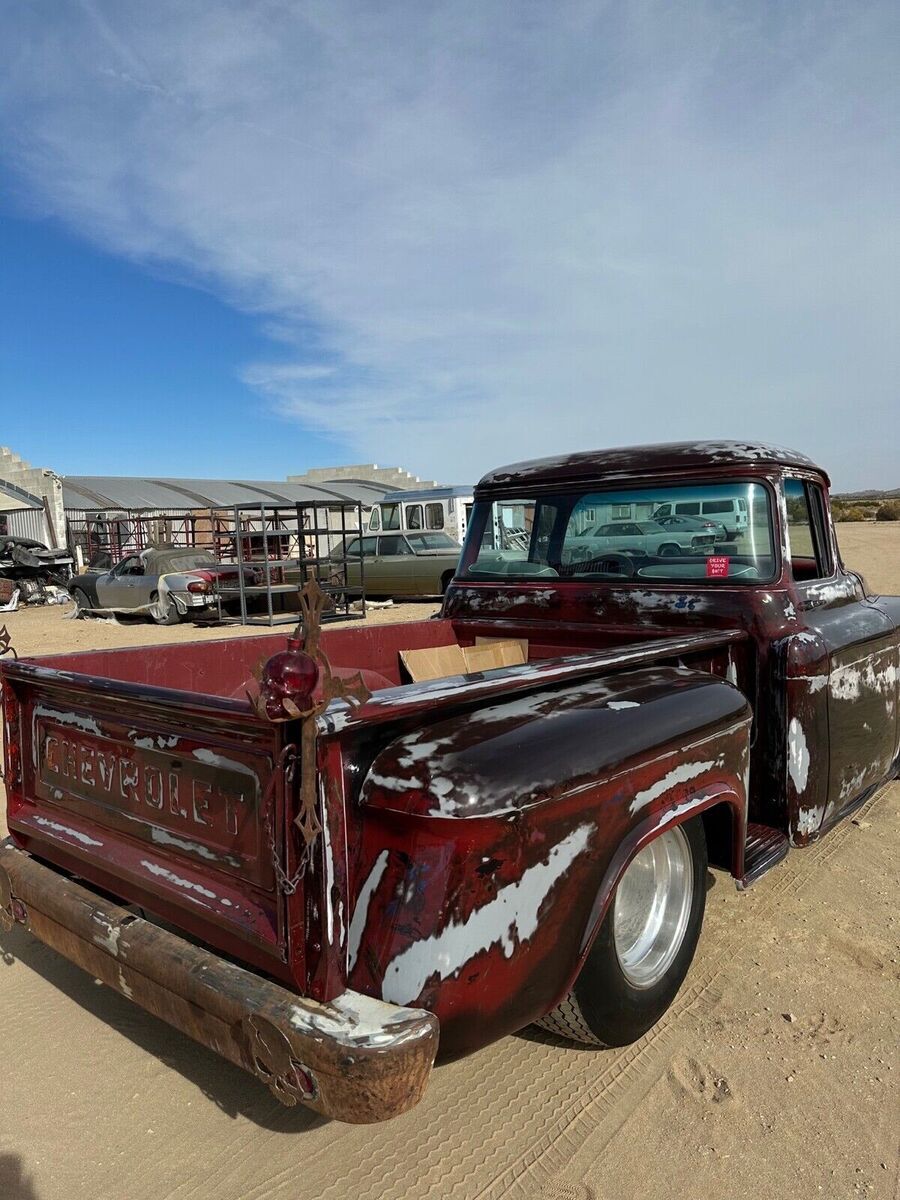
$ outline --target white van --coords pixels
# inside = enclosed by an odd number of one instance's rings
[[[442,530],[460,544],[464,539],[473,502],[472,488],[468,487],[444,487],[392,492],[372,508],[368,521],[368,532],[414,532]]]
[[[696,517],[711,520],[722,527],[727,540],[734,541],[746,531],[749,525],[749,516],[748,503],[745,497],[728,497],[711,499],[704,495],[699,494],[693,495],[687,492],[680,500],[660,504],[653,512],[652,520],[674,516]]]

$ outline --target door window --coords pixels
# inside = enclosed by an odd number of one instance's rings
[[[676,514],[692,516],[700,515],[701,506],[699,501],[695,502],[680,502],[675,505]]]
[[[374,537],[363,537],[361,541],[362,557],[374,557],[377,552],[377,545],[378,539]]]
[[[425,506],[426,528],[433,530],[438,530],[444,528],[444,514],[442,505],[439,503],[429,503]]]
[[[411,530],[421,530],[423,527],[423,512],[421,503],[406,506],[406,527]]]
[[[123,560],[116,573],[121,576],[139,576],[144,574],[144,570],[142,562],[139,556],[131,556]]]
[[[831,574],[831,558],[827,543],[824,502],[820,489],[816,485],[800,479],[785,479],[785,495],[787,511],[787,530],[790,561],[795,580],[801,581],[825,578]]]
[[[379,550],[378,552],[380,556],[394,556],[409,555],[413,553],[404,537],[397,535],[383,536],[379,539]]]
[[[382,505],[383,528],[386,530],[399,530],[401,526],[400,521],[400,505],[396,503]]]

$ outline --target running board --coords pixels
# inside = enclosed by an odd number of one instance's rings
[[[765,825],[750,823],[747,828],[744,863],[744,875],[736,881],[738,890],[745,890],[786,857],[790,847],[788,836],[781,831]]]

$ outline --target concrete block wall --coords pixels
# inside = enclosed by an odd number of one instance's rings
[[[342,480],[362,480],[381,483],[388,487],[404,489],[438,487],[434,481],[424,481],[404,469],[397,467],[382,468],[374,464],[358,464],[326,468],[314,468],[301,475],[288,476],[288,482],[314,484]]]
[[[47,531],[47,540],[55,545],[66,545],[66,529],[61,478],[51,470],[33,466],[9,448],[0,446],[0,478],[37,497],[47,501],[50,526]]]

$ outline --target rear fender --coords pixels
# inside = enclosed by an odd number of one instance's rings
[[[415,1001],[440,1016],[443,1051],[459,1055],[524,1026],[549,1010],[572,984],[596,934],[619,878],[633,855],[667,828],[725,803],[732,815],[732,869],[739,874],[745,827],[750,711],[743,696],[730,684],[704,673],[675,668],[650,668],[502,701],[398,738],[377,755],[361,787],[363,834],[353,854],[349,962],[351,986],[398,1003]]]

